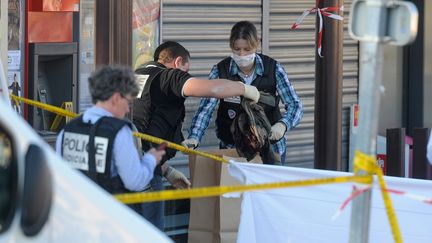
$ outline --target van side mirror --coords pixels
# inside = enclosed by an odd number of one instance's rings
[[[31,144],[29,147],[25,157],[25,174],[23,196],[21,222],[21,228],[26,236],[33,236],[39,233],[48,219],[52,201],[52,177],[49,169],[44,151],[39,146]]]

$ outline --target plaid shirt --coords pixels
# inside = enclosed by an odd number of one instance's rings
[[[300,121],[303,115],[303,105],[296,93],[289,80],[286,72],[280,63],[276,62],[276,86],[277,94],[281,99],[287,112],[285,112],[280,120],[282,122],[287,126],[287,130],[293,129]],[[199,107],[192,120],[191,126],[189,130],[189,138],[193,138],[200,141],[209,124],[213,113],[220,99],[215,98],[202,98]],[[264,72],[264,67],[263,62],[260,56],[256,54],[256,65],[252,81],[258,76],[256,75],[262,76]],[[280,155],[284,154],[286,147],[286,142],[284,138],[272,145],[274,151]],[[219,74],[217,65],[214,65],[209,75],[209,79],[215,79],[219,78]],[[231,75],[237,75],[239,71],[238,67],[232,59],[231,61],[229,71]],[[229,145],[224,144],[228,147],[234,147]]]

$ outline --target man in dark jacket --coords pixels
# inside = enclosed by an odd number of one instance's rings
[[[146,63],[135,71],[143,90],[134,103],[133,121],[140,132],[161,138],[176,143],[180,143],[184,140],[181,132],[182,124],[185,114],[185,109],[184,104],[187,97],[208,97],[223,98],[237,96],[242,96],[256,102],[258,101],[260,95],[257,89],[253,86],[237,82],[233,82],[225,79],[213,80],[202,79],[194,77],[188,73],[189,68],[190,54],[183,46],[176,42],[169,41],[162,44],[156,49],[153,62]],[[170,182],[177,182],[182,181],[185,183],[177,183],[177,187],[188,187],[189,183],[184,180],[182,174],[171,167],[164,165],[166,161],[175,156],[175,151],[168,149],[166,154],[161,162],[162,166],[156,169],[154,178],[152,180],[151,185],[154,190],[163,190],[162,177],[164,174]],[[155,225],[162,230],[164,229],[163,212],[164,209],[163,202],[148,203],[148,208],[143,208],[143,213],[146,218]],[[155,145],[143,141],[143,146],[144,150],[149,149]],[[167,166],[167,172],[164,171],[164,166]]]

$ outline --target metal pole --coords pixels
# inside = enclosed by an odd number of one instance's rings
[[[359,116],[359,125],[358,130],[360,131],[357,137],[355,149],[369,155],[376,155],[376,139],[378,127],[378,119],[380,103],[380,85],[382,77],[383,45],[372,37],[370,41],[361,42],[360,49],[360,71]],[[371,192],[370,190],[353,199],[352,209],[350,231],[350,243],[364,243],[368,242],[370,217]],[[372,36],[385,37],[385,28],[387,13],[384,8],[377,7],[372,9],[366,13],[370,18],[363,18],[365,23],[361,23],[368,28],[368,33]],[[389,0],[368,0],[367,4],[379,5],[383,4]],[[361,175],[368,174],[364,171],[359,171]]]

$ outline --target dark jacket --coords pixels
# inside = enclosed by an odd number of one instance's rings
[[[161,73],[167,70],[165,66],[156,62],[149,62],[142,67],[136,70],[136,74],[148,75],[141,97],[135,99],[133,107],[133,122],[136,126],[139,132],[157,137],[176,143],[180,143],[184,139],[181,131],[183,119],[185,115],[184,98],[180,98],[169,95],[163,92],[160,87],[161,79]],[[166,153],[161,161],[161,165],[168,160],[175,156],[176,150],[170,149],[166,149]],[[143,140],[142,144],[145,151],[156,145]],[[155,174],[161,175],[161,169],[159,164],[155,170]]]
[[[252,81],[251,85],[255,86],[260,91],[262,91],[274,96],[276,101],[276,106],[275,107],[263,105],[264,111],[272,126],[282,117],[279,108],[279,97],[276,96],[276,78],[275,76],[276,64],[275,60],[265,55],[257,54],[261,57],[264,67],[264,71],[262,76],[257,75],[257,77]],[[217,114],[216,123],[217,137],[226,144],[235,144],[230,129],[236,115],[240,113],[242,108],[239,103],[228,102],[221,98]],[[234,75],[231,75],[229,69],[231,61],[230,56],[217,64],[219,74],[219,78],[228,79],[234,81],[242,81],[238,74]]]
[[[113,144],[117,134],[125,125],[132,126],[129,122],[112,117],[102,117],[94,124],[84,122],[81,115],[65,125],[62,141],[62,156],[67,161],[75,168],[79,170],[110,193],[125,193],[130,191],[126,189],[118,174],[112,178],[111,169]]]

